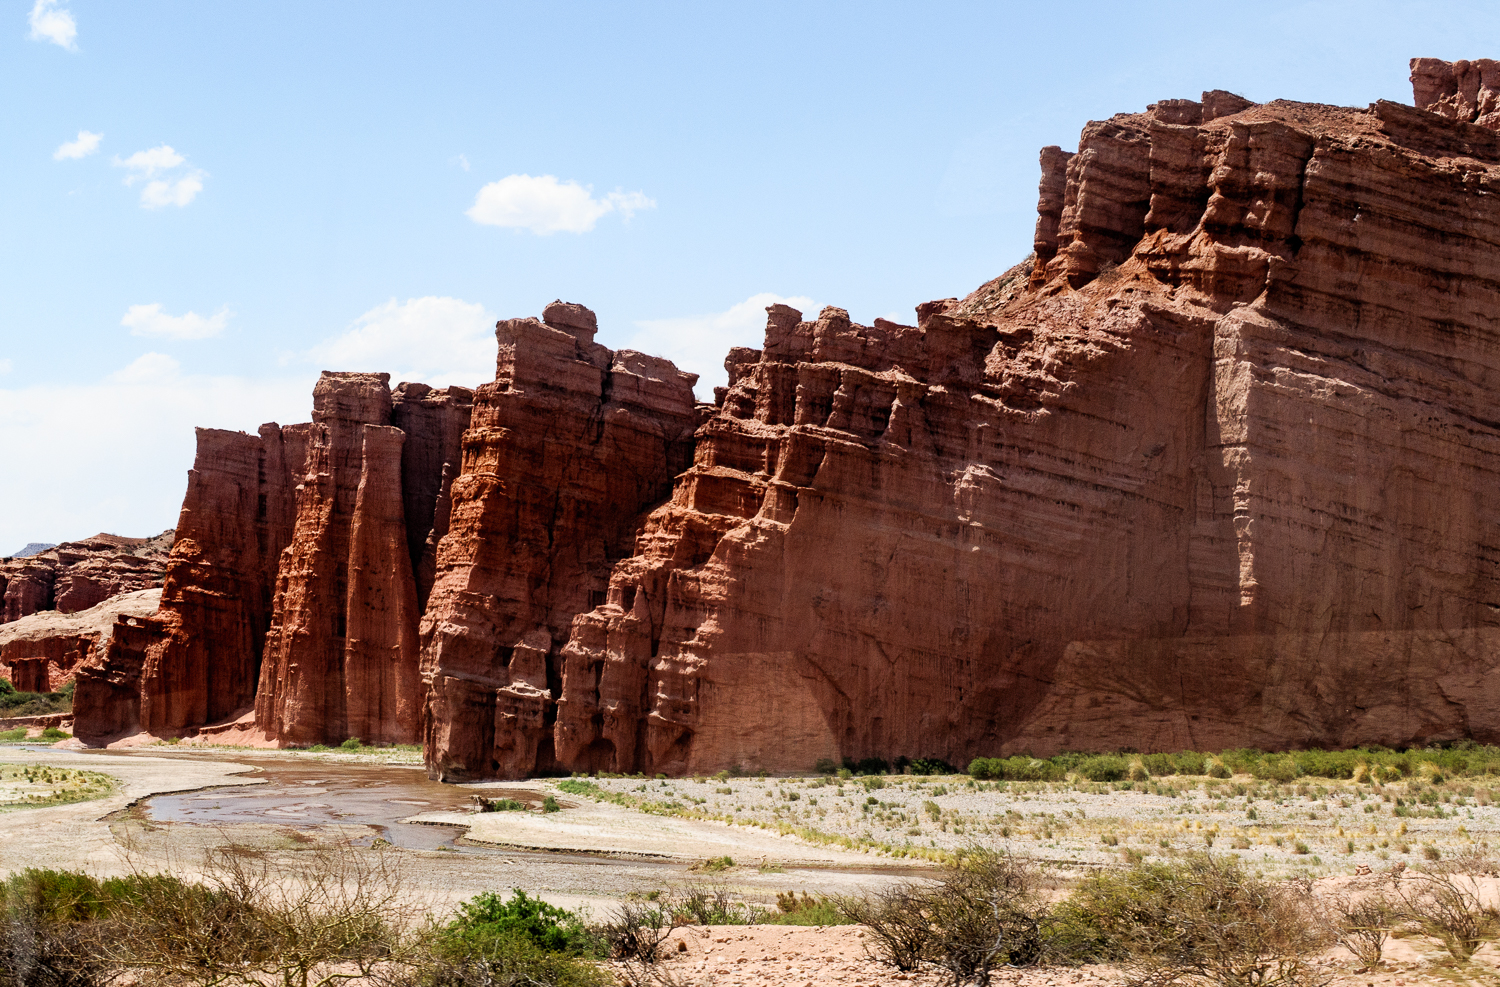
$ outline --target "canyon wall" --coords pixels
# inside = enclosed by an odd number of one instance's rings
[[[821,758],[970,757],[1028,751],[1396,745],[1500,735],[1500,251],[1500,75],[1494,62],[1412,63],[1416,107],[1380,101],[1363,110],[1208,93],[1087,124],[1076,151],[1043,149],[1033,257],[967,296],[918,305],[914,326],[771,306],[762,347],[731,349],[713,405],[693,403],[693,378],[664,360],[597,345],[594,313],[558,301],[537,318],[500,321],[496,379],[472,391],[389,384],[384,374],[324,374],[310,425],[203,434],[158,613],[117,630],[78,673],[80,735],[185,732],[254,710],[253,725],[272,743],[423,740],[430,774],[449,780],[569,771],[706,773],[729,767],[806,770]]]
[[[552,750],[564,651],[575,616],[603,601],[612,565],[630,555],[644,514],[669,494],[675,477],[689,464],[698,416],[691,389],[696,376],[679,372],[670,362],[627,350],[614,352],[594,342],[596,316],[582,306],[554,303],[537,319],[505,320],[497,325],[499,348],[496,380],[477,389],[460,472],[452,484],[450,531],[438,544],[435,582],[422,623],[422,676],[428,690],[424,742],[433,772],[447,778],[517,776],[564,767]]]
[[[338,742],[354,734],[374,740],[414,742],[420,731],[415,642],[417,612],[412,558],[445,530],[436,489],[427,494],[426,473],[456,472],[456,450],[473,394],[466,389],[402,384],[393,393],[384,374],[324,373],[314,390],[314,422],[289,426],[263,425],[256,435],[202,428],[157,612],[121,628],[79,668],[75,700],[78,735],[96,743],[139,732],[166,737],[188,736],[205,726],[255,713],[255,725],[274,742]],[[346,713],[344,665],[385,661],[405,635],[406,671],[354,674],[354,706],[375,709],[373,722]],[[403,474],[407,448],[417,477],[411,537],[406,520]],[[396,722],[397,691],[409,708]],[[410,443],[393,420],[414,428]],[[393,598],[390,605],[375,598],[383,590]]]

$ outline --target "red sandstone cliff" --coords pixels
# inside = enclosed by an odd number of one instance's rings
[[[499,354],[496,381],[478,388],[470,430],[465,433],[462,472],[452,483],[450,532],[438,543],[436,580],[422,624],[422,670],[428,687],[425,742],[432,770],[445,777],[516,776],[557,767],[552,748],[562,657],[573,619],[602,600],[612,564],[629,555],[644,512],[662,500],[689,461],[697,418],[690,376],[663,360],[630,351],[613,352],[595,343],[596,317],[582,306],[554,303],[537,319],[506,320],[498,324]]]
[[[1500,390],[1500,206],[1500,76],[1492,62],[1413,61],[1417,108],[1382,102],[1365,109],[1248,101],[1219,91],[1088,124],[1075,151],[1043,150],[1034,257],[968,296],[918,306],[916,325],[856,325],[837,307],[813,318],[773,305],[763,348],[732,350],[714,406],[694,406],[690,378],[662,360],[596,345],[593,313],[557,302],[536,319],[501,321],[496,379],[474,392],[388,386],[383,374],[326,374],[317,387],[313,424],[242,439],[221,463],[201,445],[159,614],[116,636],[79,676],[80,733],[119,734],[138,724],[154,733],[195,727],[255,703],[257,725],[281,743],[422,738],[435,777],[515,776],[555,770],[706,772],[736,765],[794,771],[824,757],[937,756],[952,761],[1023,750],[1399,744],[1466,737],[1500,742],[1500,424],[1492,410]]]

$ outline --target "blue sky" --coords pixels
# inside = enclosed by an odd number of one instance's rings
[[[476,384],[493,375],[493,320],[536,313],[556,296],[590,305],[600,316],[602,343],[657,352],[702,375],[700,397],[708,397],[728,346],[759,343],[763,304],[774,297],[909,321],[917,302],[966,293],[1028,253],[1034,216],[1038,148],[1074,145],[1084,122],[1208,89],[1361,106],[1381,97],[1409,102],[1408,57],[1500,57],[1497,8],[1481,3],[1044,4],[722,3],[209,3],[0,0],[0,352],[0,552],[105,530],[141,536],[175,525],[197,425],[253,430],[261,421],[304,421],[319,369],[388,370],[397,379]]]

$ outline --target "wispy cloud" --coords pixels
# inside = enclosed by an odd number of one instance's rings
[[[466,214],[477,223],[507,228],[525,229],[540,235],[562,232],[581,233],[591,231],[601,217],[616,211],[627,220],[637,211],[655,208],[656,202],[641,192],[611,192],[597,199],[591,189],[571,180],[564,182],[551,175],[535,176],[515,174],[485,185]]]
[[[53,156],[54,160],[80,159],[96,152],[104,134],[80,130],[75,140],[63,143],[54,152]]]
[[[787,297],[769,293],[759,293],[718,313],[694,316],[639,321],[635,323],[639,330],[627,345],[632,348],[670,359],[682,370],[700,375],[695,391],[700,400],[709,400],[713,387],[727,385],[727,375],[723,363],[730,348],[737,346],[759,347],[763,346],[767,306],[776,303],[786,304],[805,313],[816,313],[820,307],[811,299],[803,296]]]
[[[77,31],[76,23],[70,11],[60,6],[57,0],[36,0],[29,15],[30,39],[50,42],[71,51],[77,51],[75,42]]]
[[[166,354],[151,352],[141,356],[125,367],[111,374],[109,380],[117,383],[138,384],[169,383],[179,376],[180,364],[177,360]]]
[[[179,316],[173,316],[163,312],[161,303],[131,305],[121,320],[122,325],[130,329],[132,335],[187,340],[204,339],[219,335],[226,327],[228,320],[232,314],[226,306],[208,318],[191,311]]]
[[[478,304],[450,297],[427,296],[399,302],[394,298],[361,314],[343,333],[321,343],[304,353],[302,358],[324,369],[349,370],[377,370],[391,372],[393,381],[420,381],[437,387],[452,384],[474,386],[494,379],[496,351],[494,332],[495,316]]]
[[[463,171],[468,172],[471,170],[471,165],[465,154],[459,154],[449,160],[450,162],[458,165]]]
[[[114,166],[126,168],[129,172],[123,183],[129,186],[144,180],[148,183],[141,190],[140,201],[143,208],[154,209],[169,206],[183,207],[191,203],[203,188],[203,180],[208,174],[199,168],[158,178],[157,175],[173,171],[186,163],[186,158],[168,145],[162,145],[135,153],[126,158],[114,157]]]
[[[203,187],[202,177],[206,174],[198,170],[174,180],[158,180],[149,182],[142,190],[141,203],[144,208],[153,209],[171,205],[183,207],[191,203]]]

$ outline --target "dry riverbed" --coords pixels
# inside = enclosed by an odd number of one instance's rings
[[[1139,859],[1170,858],[1194,850],[1233,854],[1266,876],[1325,876],[1358,868],[1385,869],[1400,861],[1414,865],[1478,848],[1500,846],[1500,791],[1462,777],[1437,785],[1415,778],[1382,786],[1316,778],[1289,784],[1258,782],[1245,775],[1225,780],[1175,776],[1135,783],[974,782],[966,777],[873,776],[850,778],[701,778],[689,779],[591,778],[562,783],[561,789],[598,789],[593,798],[610,798],[644,812],[782,834],[811,845],[858,851],[883,860],[940,859],[972,842],[1007,849],[1069,868],[1088,869]]]
[[[437,917],[481,891],[520,888],[603,919],[621,899],[708,880],[724,886],[740,899],[773,909],[777,892],[856,893],[931,874],[937,860],[971,843],[1004,847],[1049,861],[1060,885],[1100,867],[1206,849],[1236,855],[1268,876],[1306,875],[1328,888],[1364,867],[1380,872],[1404,862],[1413,870],[1464,850],[1498,845],[1500,820],[1490,789],[1461,779],[1441,785],[1415,781],[1374,786],[1321,780],[1280,786],[1237,779],[1163,778],[1145,784],[971,783],[967,778],[592,778],[465,786],[438,786],[399,753],[187,749],[166,746],[105,754],[55,749],[0,749],[0,845],[0,870],[34,866],[83,869],[100,876],[177,866],[204,850],[236,843],[291,862],[308,849],[339,843],[368,846],[391,836],[415,903]],[[870,940],[859,927],[726,926],[678,930],[672,966],[681,983],[707,986],[933,984],[944,982],[936,969],[903,975],[869,956]],[[1319,962],[1338,987],[1500,982],[1500,950],[1487,944],[1469,965],[1454,966],[1435,941],[1416,935],[1391,940],[1381,971],[1357,975],[1351,956],[1331,949]],[[996,980],[1031,987],[1122,982],[1109,967],[1001,971]],[[524,809],[472,812],[475,796],[512,799]],[[398,835],[424,826],[436,835],[406,847]],[[550,794],[560,809],[541,811]]]

